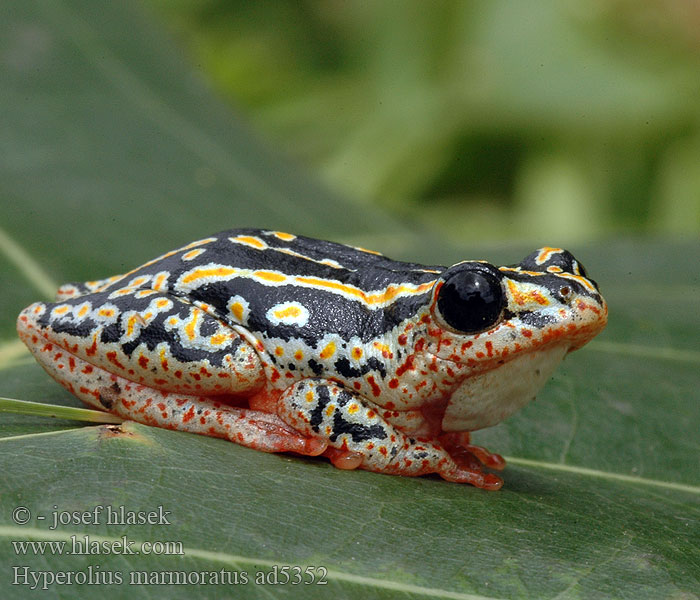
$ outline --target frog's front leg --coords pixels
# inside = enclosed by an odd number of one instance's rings
[[[278,399],[277,411],[281,419],[305,436],[326,441],[329,447],[324,454],[339,468],[360,468],[375,472],[413,476],[435,473],[449,481],[471,484],[484,489],[495,490],[501,488],[502,480],[495,475],[482,472],[478,465],[458,462],[438,443],[408,436],[383,419],[374,407],[360,396],[328,380],[311,378],[300,381],[286,390]]]

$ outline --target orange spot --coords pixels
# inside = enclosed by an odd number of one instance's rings
[[[280,357],[284,355],[284,350],[281,346],[277,346],[275,349],[275,354]]]
[[[334,342],[329,342],[326,346],[319,354],[320,358],[325,360],[331,357],[335,354],[336,350],[336,346]]]
[[[299,317],[303,313],[300,307],[292,305],[279,310],[274,311],[275,316],[280,319],[292,317],[293,318]]]
[[[236,319],[239,322],[243,320],[243,315],[244,309],[243,305],[239,302],[233,302],[229,307],[229,309]]]
[[[348,408],[348,412],[349,414],[353,414],[359,411],[359,406],[355,403],[351,403]]]
[[[285,241],[291,241],[297,238],[296,237],[296,236],[292,234],[287,233],[278,231],[273,232],[273,233],[277,238],[282,240]]]
[[[352,356],[355,360],[359,360],[363,355],[363,349],[360,347],[354,347],[352,350]]]
[[[192,317],[189,322],[185,325],[184,330],[189,339],[192,340],[196,337],[196,326],[200,315],[198,310],[192,309]]]
[[[230,334],[216,334],[212,336],[211,335],[210,342],[212,345],[220,345],[226,342],[231,339],[232,335]]]
[[[294,355],[294,358],[297,360],[302,360],[303,358],[303,353],[301,350],[297,350]]]
[[[326,416],[332,416],[335,410],[335,406],[333,404],[329,404],[325,411]]]
[[[382,352],[382,356],[385,358],[392,358],[393,354],[389,346],[385,344],[383,344],[379,342],[374,342],[374,347]]]
[[[204,269],[196,269],[189,273],[182,279],[182,283],[186,284],[191,283],[200,279],[211,278],[221,278],[231,276],[236,274],[238,270],[234,268],[221,266],[221,267],[208,268]]]
[[[257,237],[240,235],[233,238],[229,238],[231,242],[239,243],[254,247],[259,249],[263,249],[267,248],[267,244],[258,238]]]
[[[254,271],[253,274],[257,278],[272,282],[282,282],[286,280],[287,276],[283,274],[275,272],[258,270],[260,271]]]
[[[543,306],[549,305],[549,301],[544,297],[541,294],[538,290],[533,290],[529,292],[524,292],[520,290],[515,282],[509,279],[507,283],[511,295],[513,299],[518,305],[522,306],[529,302],[534,302]]]

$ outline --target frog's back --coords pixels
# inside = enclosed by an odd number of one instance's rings
[[[224,261],[229,259],[236,264],[248,264],[254,267],[261,265],[293,275],[330,277],[338,280],[352,282],[366,289],[377,289],[373,286],[404,282],[408,280],[415,282],[431,279],[445,268],[440,266],[430,266],[393,260],[375,251],[343,244],[280,232],[256,229],[234,229],[222,232],[216,236],[219,241],[216,248]]]
[[[221,319],[276,337],[288,338],[295,335],[314,340],[323,332],[336,333],[347,339],[351,337],[371,338],[386,331],[399,321],[413,314],[419,305],[424,304],[435,280],[445,267],[427,267],[419,264],[394,261],[373,251],[281,232],[255,229],[232,229],[194,242],[151,261],[108,285],[104,291],[124,286],[156,287],[160,291],[209,306]]]

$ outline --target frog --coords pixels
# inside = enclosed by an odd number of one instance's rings
[[[504,458],[472,443],[471,433],[498,424],[531,401],[567,355],[585,345],[606,326],[608,309],[597,284],[568,250],[542,246],[516,264],[498,267],[483,260],[463,260],[449,267],[397,261],[373,250],[272,230],[239,227],[196,240],[122,274],[105,279],[61,285],[53,302],[34,302],[17,316],[18,335],[47,373],[87,405],[142,424],[217,437],[263,452],[326,457],[336,468],[405,476],[437,475],[444,480],[496,491],[503,485]]]

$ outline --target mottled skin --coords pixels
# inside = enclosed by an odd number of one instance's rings
[[[257,450],[327,456],[337,467],[406,475],[439,474],[444,479],[496,490],[503,484],[498,476],[482,471],[482,465],[503,469],[504,459],[469,443],[469,432],[498,423],[533,398],[565,354],[584,345],[606,325],[607,307],[596,286],[569,252],[555,248],[540,248],[516,266],[498,268],[480,261],[466,261],[448,268],[393,261],[375,252],[279,232],[241,229],[226,231],[168,253],[128,273],[104,280],[61,286],[55,304],[35,303],[23,310],[17,321],[19,335],[48,373],[88,405],[143,423],[226,438]],[[462,320],[473,316],[447,293],[452,284],[473,293],[465,282],[474,272],[497,300],[483,306],[495,307],[482,330],[468,332]]]

